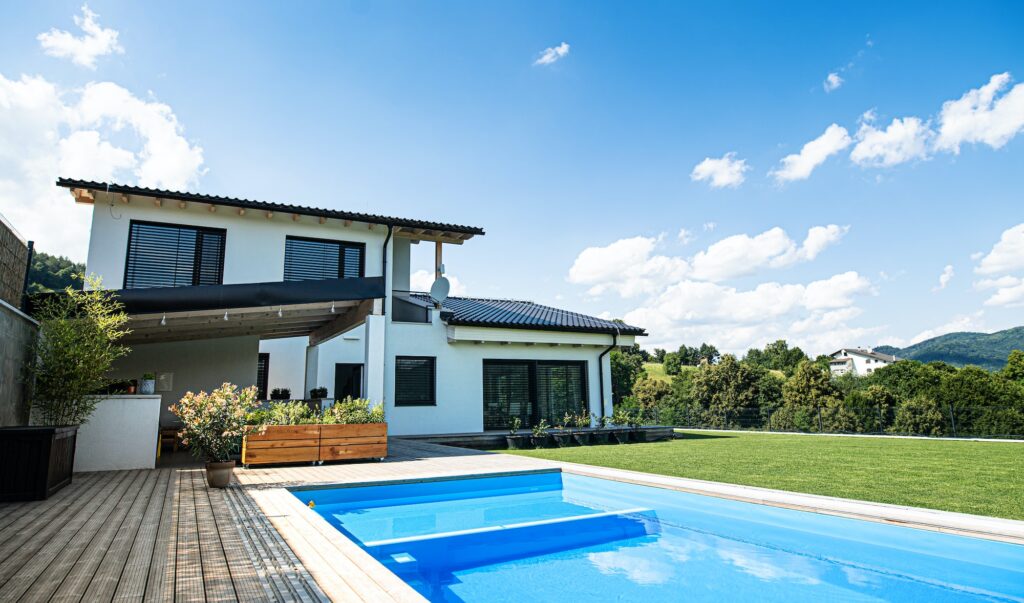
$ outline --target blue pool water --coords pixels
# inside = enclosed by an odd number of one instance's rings
[[[305,503],[314,502],[314,510],[431,601],[559,601],[712,601],[735,600],[780,601],[1024,601],[1024,546],[996,542],[766,506],[555,472],[501,477],[444,480],[395,485],[296,490],[292,493]]]

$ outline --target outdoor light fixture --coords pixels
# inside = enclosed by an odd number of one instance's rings
[[[281,307],[279,307],[279,309],[277,313],[277,315],[279,318],[283,317],[283,311]]]
[[[335,304],[336,303],[332,302],[332,305],[330,309],[330,313],[335,313]]]
[[[229,320],[228,313],[229,312],[225,311],[223,318],[224,321],[228,321]]]
[[[160,325],[163,326],[167,325],[166,324],[166,314],[164,314],[161,319],[160,321]]]

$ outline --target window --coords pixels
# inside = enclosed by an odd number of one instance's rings
[[[257,398],[263,400],[267,399],[268,389],[269,360],[270,353],[258,353],[257,378]]]
[[[395,361],[395,406],[404,406],[436,405],[435,391],[435,357],[426,357],[398,356]]]
[[[578,413],[587,408],[588,393],[587,388],[586,361],[576,361],[485,360],[483,365],[484,415],[484,429],[506,429],[511,416],[518,416],[526,426],[536,425],[542,419],[551,424],[560,423],[566,412]]]
[[[364,273],[364,258],[365,244],[340,241],[305,238],[288,236],[286,240],[285,255],[284,281],[318,280],[362,277]]]
[[[221,284],[223,280],[223,267],[226,230],[191,226],[133,221],[130,223],[124,289],[130,289]]]

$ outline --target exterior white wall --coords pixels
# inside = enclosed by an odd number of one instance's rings
[[[155,465],[162,400],[160,395],[130,395],[126,396],[109,396],[100,401],[87,423],[80,426],[77,435],[74,472],[140,469],[153,469]]]
[[[158,208],[151,199],[135,198],[127,205],[104,193],[98,193],[93,213],[86,272],[101,275],[105,288],[120,289],[123,285],[130,220],[138,220],[226,229],[223,284],[283,281],[285,240],[288,235],[366,243],[365,276],[381,276],[382,245],[387,233],[386,226],[377,225],[371,230],[364,223],[354,223],[347,228],[342,221],[330,219],[321,225],[316,217],[302,216],[295,222],[287,213],[276,213],[269,220],[262,211],[249,210],[241,217],[237,209],[219,206],[216,212],[210,212],[208,203],[189,202],[185,209],[180,209],[176,201],[167,200]]]
[[[288,388],[294,397],[302,397],[305,384],[306,371],[305,356],[308,341],[308,336],[259,341],[259,352],[269,354],[268,393],[275,388]]]
[[[403,291],[409,290],[410,286],[410,278],[411,266],[410,262],[411,240],[399,237],[394,239],[394,243],[392,251],[392,286],[394,290]]]
[[[179,425],[179,420],[166,408],[182,398],[187,391],[211,391],[227,381],[243,387],[254,385],[256,381],[259,342],[257,336],[243,336],[195,341],[172,342],[135,345],[127,356],[118,360],[111,372],[112,379],[141,379],[142,373],[173,373],[172,386],[168,391],[156,391],[163,396],[160,418],[160,425]]]
[[[320,351],[318,355],[318,385],[328,389],[328,397],[335,397],[335,364],[339,363],[354,364],[364,364],[365,354],[365,345],[364,338],[365,326],[361,325],[320,345]],[[364,373],[363,378],[364,385],[366,377]]]
[[[448,328],[434,310],[432,323],[390,323],[386,363],[385,408],[389,424],[389,432],[398,435],[475,432],[483,431],[483,359],[564,360],[585,361],[587,369],[588,406],[591,414],[601,414],[598,356],[611,344],[611,336],[604,336],[602,345],[554,346],[544,344],[448,342]],[[394,376],[395,356],[436,356],[436,406],[394,406]],[[604,358],[605,376],[606,414],[610,414],[611,398],[609,360],[607,354]],[[552,332],[521,331],[519,332],[548,335]]]

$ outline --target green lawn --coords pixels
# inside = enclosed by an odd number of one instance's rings
[[[611,445],[508,452],[528,456],[684,477],[809,493],[1024,520],[1024,444],[903,439],[722,433],[687,431],[684,439],[648,444]]]
[[[665,372],[663,363],[649,362],[642,364],[647,377],[659,381],[663,381],[667,383],[671,383],[672,377]]]

